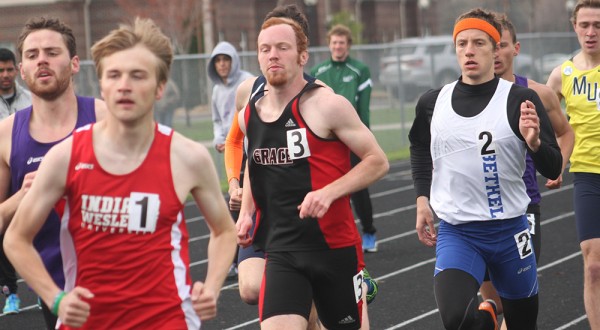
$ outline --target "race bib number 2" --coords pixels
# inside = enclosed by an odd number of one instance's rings
[[[521,259],[524,259],[533,253],[533,252],[530,233],[528,228],[514,235],[514,237],[519,254]]]
[[[298,128],[300,129],[288,130],[287,133],[287,143],[289,156],[291,160],[305,158],[310,156],[311,154],[308,143],[306,132],[306,128]]]
[[[156,231],[156,226],[159,215],[160,199],[158,194],[150,194],[146,193],[132,192],[130,196],[129,209],[128,232],[135,232],[152,233]]]

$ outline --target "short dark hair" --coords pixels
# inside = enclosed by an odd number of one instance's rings
[[[18,51],[22,56],[24,41],[30,33],[40,30],[49,30],[54,31],[62,35],[64,41],[69,53],[69,57],[72,58],[77,55],[75,38],[72,30],[69,26],[57,18],[35,17],[29,19],[26,23],[18,39],[17,46]]]
[[[496,13],[497,20],[498,20],[504,30],[507,30],[511,35],[512,42],[515,44],[517,43],[516,29],[506,14],[502,13]]]
[[[15,54],[9,49],[5,48],[0,48],[0,62],[3,62],[12,61],[12,62],[15,66],[16,64]]]

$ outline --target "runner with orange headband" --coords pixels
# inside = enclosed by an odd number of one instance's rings
[[[543,175],[552,179],[559,177],[562,167],[562,157],[551,125],[541,100],[533,90],[496,77],[494,73],[494,62],[500,36],[501,26],[492,12],[477,8],[462,15],[457,19],[453,35],[457,58],[462,74],[459,80],[437,89],[426,92],[417,102],[415,119],[409,134],[412,171],[417,198],[416,227],[419,239],[425,246],[436,246],[436,261],[434,275],[434,293],[445,329],[498,329],[496,306],[493,300],[486,300],[479,305],[477,294],[487,268],[503,304],[505,321],[509,329],[536,329],[538,309],[538,293],[537,270],[526,213],[529,200],[522,177],[525,169],[525,153],[529,151],[537,169]],[[432,209],[441,220],[436,234]]]

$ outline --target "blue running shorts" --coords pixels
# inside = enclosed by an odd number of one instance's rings
[[[457,269],[471,274],[481,286],[487,267],[492,282],[501,297],[509,299],[518,299],[530,297],[538,293],[538,286],[536,261],[526,216],[525,215],[510,219],[471,222],[459,225],[452,225],[442,220],[439,227],[436,249],[436,262],[434,276],[446,269]]]
[[[577,231],[580,243],[589,239],[600,238],[600,218],[598,206],[600,203],[600,174],[574,172],[574,197],[573,197]]]

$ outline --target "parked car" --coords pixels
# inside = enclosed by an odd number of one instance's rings
[[[404,100],[413,100],[421,93],[432,88],[438,88],[459,78],[460,70],[456,57],[452,36],[445,35],[443,36],[432,36],[421,38],[408,38],[399,40],[390,44],[380,61],[380,71],[379,80],[393,96],[400,97],[402,91]],[[533,77],[536,71],[531,56],[521,53],[515,60],[515,70],[518,74]]]
[[[553,53],[547,54],[542,56],[541,61],[540,67],[541,75],[541,82],[545,83],[547,80],[550,74],[554,68],[560,65],[565,61],[571,58],[577,54],[580,50],[576,50],[576,51],[570,54],[558,53]]]

